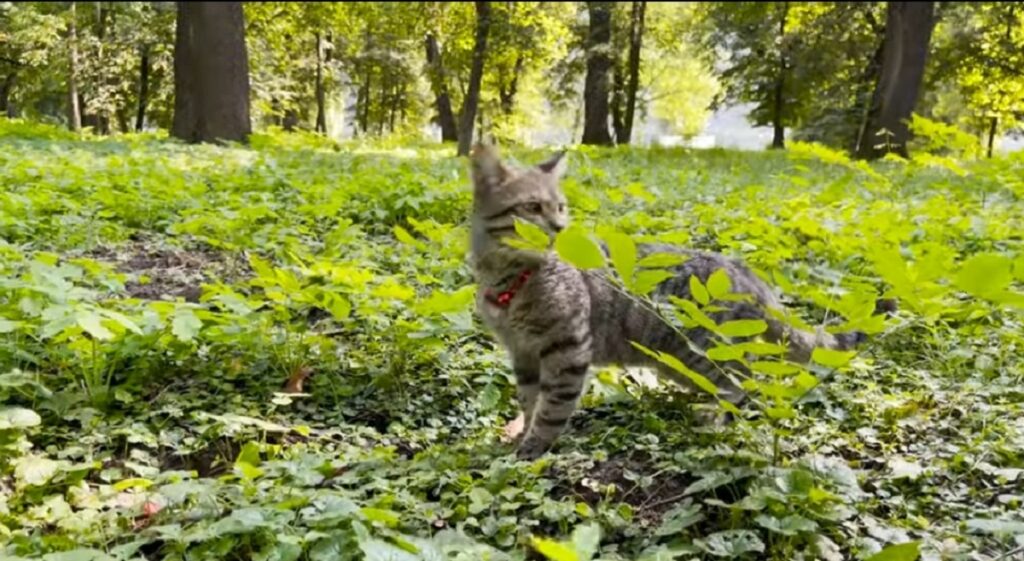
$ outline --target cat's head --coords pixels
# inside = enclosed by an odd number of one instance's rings
[[[474,191],[474,221],[481,232],[496,239],[515,234],[514,224],[516,218],[533,223],[552,236],[565,228],[569,222],[567,201],[559,185],[560,179],[566,168],[565,152],[560,152],[540,164],[524,169],[508,165],[502,161],[495,147],[477,144],[471,156]]]

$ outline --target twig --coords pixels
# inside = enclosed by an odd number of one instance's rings
[[[998,557],[994,558],[993,561],[999,561],[1024,552],[1024,545],[1015,548],[1002,554]]]

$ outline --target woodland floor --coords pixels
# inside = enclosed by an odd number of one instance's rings
[[[512,379],[504,353],[474,317],[466,247],[470,193],[464,161],[453,157],[453,148],[415,143],[333,144],[302,135],[256,134],[251,148],[187,147],[162,138],[78,139],[48,127],[0,123],[0,391],[0,559],[347,559],[372,561],[517,559],[665,561],[675,559],[867,559],[889,546],[883,559],[990,560],[1024,558],[1024,297],[1024,159],[966,162],[934,157],[864,166],[822,148],[796,144],[786,153],[641,149],[573,150],[565,186],[576,221],[587,227],[612,226],[642,241],[654,239],[724,252],[744,259],[773,281],[808,322],[866,321],[862,304],[883,293],[900,301],[900,312],[877,326],[863,351],[826,380],[821,368],[807,371],[825,381],[798,401],[788,396],[773,409],[726,428],[701,425],[693,417],[701,396],[681,394],[611,368],[602,372],[555,451],[534,463],[516,462],[500,431],[515,415]],[[519,162],[540,161],[540,151],[512,150]],[[797,370],[764,374],[781,384]]]

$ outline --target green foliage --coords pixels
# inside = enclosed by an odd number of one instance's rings
[[[515,415],[514,381],[503,352],[473,319],[474,284],[466,262],[470,192],[466,166],[445,147],[387,141],[335,143],[313,135],[268,131],[253,136],[253,147],[189,147],[147,136],[82,139],[37,123],[0,123],[0,171],[8,187],[0,196],[0,556],[18,559],[377,559],[524,560],[530,548],[551,559],[655,561],[697,558],[909,558],[911,546],[923,558],[1011,551],[1020,532],[1022,330],[1021,158],[950,162],[960,171],[928,161],[856,163],[821,145],[797,145],[792,154],[678,150],[586,149],[564,181],[576,225],[552,239],[524,224],[517,231],[537,248],[606,273],[618,288],[648,306],[650,291],[682,257],[663,253],[639,257],[638,243],[666,242],[725,252],[744,260],[780,288],[793,313],[783,321],[835,331],[865,329],[873,340],[859,353],[816,351],[807,367],[784,361],[784,348],[758,340],[763,323],[720,323],[717,308],[739,295],[725,271],[692,281],[696,297],[656,309],[673,326],[706,326],[719,342],[705,353],[720,366],[739,360],[753,371],[742,387],[755,399],[741,421],[727,428],[701,425],[690,410],[707,392],[688,397],[612,368],[597,371],[593,389],[554,452],[534,464],[519,463],[497,437],[502,423]],[[877,295],[898,298],[901,310],[892,320],[872,313]],[[538,151],[512,150],[518,161],[537,161]],[[288,378],[303,383],[284,393]]]

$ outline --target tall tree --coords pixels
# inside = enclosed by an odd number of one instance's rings
[[[326,134],[326,116],[325,99],[326,95],[324,81],[324,70],[325,48],[323,42],[321,33],[317,32],[315,36],[316,60],[315,94],[317,110],[315,128],[316,132]]]
[[[460,125],[458,133],[458,155],[463,156],[468,155],[473,139],[474,125],[477,115],[482,80],[487,49],[487,39],[490,25],[491,9],[490,3],[477,1],[475,4],[477,20],[472,63],[467,90],[460,117]]]
[[[586,2],[590,20],[585,45],[587,60],[584,87],[584,121],[582,143],[593,145],[611,145],[612,141],[608,126],[609,108],[609,84],[613,61],[610,53],[612,17],[614,2]]]
[[[1012,131],[1024,118],[1024,49],[1019,48],[1024,41],[1024,6],[1011,2],[983,2],[979,3],[956,3],[944,6],[933,34],[923,96],[916,111],[931,118],[952,123],[981,137],[990,157],[994,152],[999,131]]]
[[[78,47],[76,2],[70,2],[68,33],[69,69],[68,80],[68,125],[71,130],[77,132],[81,130],[81,113],[79,103],[79,94],[77,86],[78,78]]]
[[[248,65],[242,6],[240,2],[178,2],[178,30],[175,46],[175,112],[171,135],[189,142],[246,141],[251,132]]]
[[[628,54],[624,71],[616,64],[615,77],[615,89],[612,106],[613,114],[613,126],[615,130],[615,141],[619,144],[629,144],[631,140],[637,101],[637,95],[639,88],[641,64],[641,52],[644,30],[646,2],[634,0],[631,7],[628,35],[629,39]],[[625,79],[622,78],[622,73],[626,75]]]
[[[150,74],[150,47],[148,44],[141,47],[140,52],[140,64],[139,89],[135,127],[135,132],[140,132],[144,129],[146,109],[149,100]]]
[[[867,125],[857,153],[858,157],[869,159],[878,158],[891,151],[906,157],[910,134],[907,123],[916,106],[927,59],[930,40],[935,21],[934,14],[935,2],[889,2],[887,6],[886,27],[880,74],[873,96]]]
[[[771,148],[780,149],[784,148],[785,125],[783,121],[783,116],[785,101],[785,92],[787,69],[787,53],[785,48],[779,48],[777,55],[777,67],[773,92],[773,105],[772,116],[773,138]],[[782,45],[786,45],[786,30],[789,13],[789,2],[776,2],[776,9],[779,13],[778,19],[778,42]]]
[[[438,41],[438,32],[431,30],[426,33],[425,41],[426,57],[429,68],[430,80],[435,98],[435,108],[442,135],[442,142],[458,142],[458,131],[449,90],[447,76]]]

